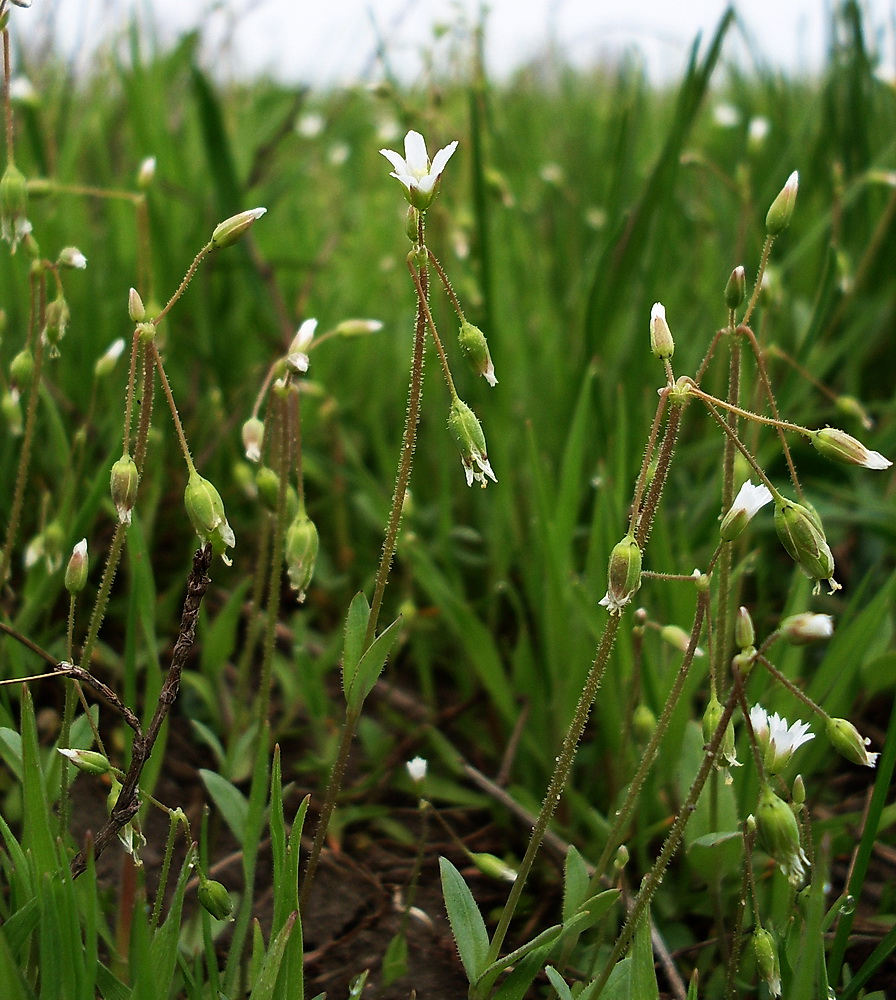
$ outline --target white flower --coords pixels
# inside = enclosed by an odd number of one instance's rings
[[[309,364],[307,352],[313,340],[318,323],[316,318],[308,318],[301,324],[289,348],[286,358],[287,365],[294,371],[302,373],[307,372]]]
[[[305,138],[312,138],[316,137],[322,133],[326,124],[323,116],[316,112],[306,112],[298,121],[296,125],[296,130],[298,134]]]
[[[833,632],[833,619],[830,615],[806,612],[787,617],[781,624],[779,630],[782,637],[795,645],[802,645],[813,641],[826,639],[830,638]]]
[[[724,128],[729,128],[737,126],[741,120],[741,112],[734,106],[727,103],[720,103],[713,108],[713,117],[716,124]]]
[[[768,488],[762,484],[754,485],[748,480],[741,487],[731,507],[723,519],[720,529],[720,534],[723,541],[732,541],[739,536],[758,511],[772,500],[772,495]]]
[[[406,767],[408,773],[412,781],[418,784],[426,778],[428,764],[426,759],[418,756],[407,762]]]
[[[786,718],[780,717],[776,712],[770,716],[759,704],[752,706],[749,715],[754,734],[760,746],[764,751],[764,763],[770,774],[779,774],[788,763],[794,752],[800,746],[814,738],[814,734],[810,732],[808,724],[798,720],[789,726]]]
[[[769,120],[763,116],[756,116],[751,119],[748,126],[748,140],[751,145],[758,146],[762,144],[766,138],[770,130],[771,126]]]
[[[448,161],[459,144],[456,140],[440,150],[430,162],[424,137],[415,131],[409,131],[405,138],[405,157],[391,150],[381,149],[380,153],[388,159],[394,169],[390,175],[399,180],[405,186],[405,196],[414,207],[421,211],[429,207],[434,197],[437,183]]]

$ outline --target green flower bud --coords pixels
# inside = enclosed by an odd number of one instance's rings
[[[64,756],[80,770],[88,774],[97,775],[108,773],[111,769],[111,764],[103,754],[93,751],[77,749],[58,748],[58,752]],[[121,788],[120,784],[116,793],[116,801]]]
[[[8,432],[13,436],[19,436],[23,433],[24,423],[19,391],[14,388],[3,394],[0,405],[7,427]]]
[[[34,371],[34,356],[30,348],[26,347],[16,354],[10,364],[10,380],[13,386],[21,392],[29,387],[32,383]]]
[[[630,601],[639,588],[641,579],[642,554],[634,535],[628,534],[614,546],[609,559],[608,570],[608,589],[606,595],[598,604],[608,608],[610,614],[618,615]]]
[[[125,455],[113,464],[111,472],[111,493],[121,524],[131,524],[131,512],[135,504],[139,482],[139,475],[136,464],[130,455]]]
[[[69,308],[63,294],[59,292],[55,298],[47,304],[45,314],[45,327],[44,332],[47,342],[51,345],[50,356],[55,357],[59,356],[58,344],[65,335],[70,316]]]
[[[460,328],[458,341],[461,350],[473,371],[478,375],[482,375],[491,387],[497,384],[492,361],[485,336],[479,328],[463,320]]]
[[[637,741],[642,744],[646,744],[650,739],[656,729],[657,719],[654,712],[646,705],[642,703],[635,708],[632,718],[632,731]]]
[[[222,249],[236,243],[251,227],[254,223],[266,213],[266,208],[261,207],[245,211],[229,218],[218,225],[213,232],[211,239],[211,243],[214,248]]]
[[[745,271],[743,266],[738,266],[732,271],[725,288],[724,297],[726,306],[731,310],[736,310],[744,300],[745,296]]]
[[[761,979],[766,982],[772,995],[776,997],[781,996],[781,980],[778,954],[774,939],[770,932],[759,926],[753,933],[752,944],[759,974]]]
[[[793,214],[798,188],[798,172],[794,171],[789,177],[783,188],[777,196],[768,211],[766,219],[766,231],[768,235],[775,236],[784,230],[790,222]]]
[[[31,231],[31,225],[27,218],[27,208],[28,194],[25,176],[10,162],[0,179],[0,236],[11,245],[11,253],[15,253],[18,245]]]
[[[60,253],[57,259],[57,265],[64,268],[71,269],[85,269],[87,265],[87,259],[77,247],[70,246],[64,248]]]
[[[737,760],[733,722],[729,719],[716,755],[715,767],[726,772],[728,767],[741,766]],[[706,706],[702,722],[702,730],[705,744],[709,745],[724,715],[724,708],[714,694]]]
[[[891,467],[893,463],[878,452],[867,449],[860,441],[843,431],[835,428],[827,427],[814,431],[810,436],[810,441],[819,453],[831,460],[847,464],[851,464],[874,470],[883,470]]]
[[[287,531],[285,549],[287,568],[292,588],[297,591],[299,602],[304,601],[306,590],[312,578],[319,547],[318,531],[303,509],[294,520]]]
[[[79,593],[86,584],[89,566],[89,561],[86,537],[74,546],[65,574],[65,587],[71,595]]]
[[[840,718],[828,718],[826,725],[826,734],[833,747],[846,759],[861,766],[875,767],[879,756],[879,753],[868,753],[866,748],[870,743],[870,738],[863,738],[855,727],[848,720]]]
[[[201,476],[194,468],[190,474],[184,497],[187,512],[195,531],[203,543],[211,542],[214,553],[221,556],[226,564],[230,566],[231,562],[226,553],[226,549],[235,546],[235,536],[226,518],[222,499],[213,484]]]
[[[674,353],[674,342],[670,329],[666,320],[665,309],[661,303],[657,302],[652,306],[649,326],[651,351],[658,360],[670,360]]]
[[[732,670],[737,672],[744,680],[748,677],[754,667],[756,658],[756,651],[754,647],[750,647],[737,654],[732,658]]]
[[[279,487],[279,477],[275,471],[266,466],[261,466],[256,475],[256,486],[259,497],[266,508],[272,513],[276,512],[278,503]]]
[[[779,634],[787,641],[794,645],[803,645],[815,641],[829,638],[833,631],[833,620],[830,615],[805,612],[785,618],[779,627]]]
[[[865,430],[871,430],[873,427],[873,421],[860,401],[853,397],[844,395],[838,397],[835,401],[835,406],[838,411],[843,414],[859,421]]]
[[[409,204],[406,215],[405,226],[405,230],[407,237],[413,244],[417,243],[419,231],[419,212],[413,205]]]
[[[742,606],[738,610],[735,620],[735,642],[739,649],[744,650],[753,647],[755,640],[755,632],[751,616],[747,608]]]
[[[720,528],[720,537],[723,542],[729,542],[735,540],[743,531],[758,511],[772,499],[772,495],[768,488],[762,484],[753,485],[750,481],[746,481],[741,487],[731,506],[723,518]]]
[[[820,581],[827,580],[832,593],[841,587],[833,578],[834,560],[816,513],[800,504],[781,498],[776,501],[774,521],[779,539],[787,552],[807,576],[816,581],[815,593],[820,589]]]
[[[470,853],[470,859],[479,871],[491,878],[505,881],[514,882],[518,874],[515,869],[494,855],[487,853]]]
[[[104,353],[95,363],[95,374],[96,378],[101,379],[107,377],[114,369],[116,362],[123,352],[125,347],[125,342],[123,338],[117,338]]]
[[[683,629],[675,625],[665,625],[660,630],[660,635],[663,640],[680,652],[685,653],[689,647],[691,636]],[[694,658],[699,658],[705,655],[704,650],[699,647],[695,647]]]
[[[487,485],[487,478],[497,482],[487,456],[485,437],[480,424],[471,408],[456,396],[451,403],[448,421],[449,430],[454,438],[460,452],[468,487],[472,485],[475,479],[484,489]]]
[[[383,328],[382,320],[356,318],[341,321],[334,329],[334,334],[345,337],[354,337],[368,335],[377,332]]]
[[[805,803],[806,797],[806,792],[804,780],[801,775],[797,775],[794,780],[792,788],[792,800],[796,806],[801,806]]]
[[[264,436],[264,422],[257,417],[252,417],[243,424],[242,431],[242,439],[247,459],[253,462],[260,462]]]
[[[623,870],[628,863],[630,856],[628,848],[624,845],[620,845],[616,852],[613,864],[613,868],[617,873]]]
[[[156,171],[157,162],[155,156],[145,157],[139,166],[136,180],[138,188],[142,190],[147,190],[153,183]]]
[[[233,903],[224,885],[216,880],[201,879],[197,894],[200,903],[205,910],[218,920],[224,920],[229,918],[233,909]]]
[[[798,823],[791,808],[766,785],[761,791],[756,814],[757,829],[760,842],[764,849],[774,860],[782,872],[793,885],[797,886],[805,879],[809,866],[809,861],[800,845],[800,836]]]
[[[128,314],[132,322],[137,323],[141,323],[145,320],[146,314],[146,310],[141,297],[135,288],[131,287],[129,291],[128,306]]]

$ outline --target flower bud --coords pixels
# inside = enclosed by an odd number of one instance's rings
[[[99,379],[103,378],[111,374],[118,359],[124,351],[126,341],[122,338],[117,338],[104,353],[95,363],[95,376]]]
[[[831,460],[860,466],[874,470],[882,470],[891,467],[893,463],[878,452],[867,449],[860,441],[843,431],[835,428],[826,427],[815,431],[810,436],[810,441],[819,453]]]
[[[65,586],[71,595],[78,593],[82,590],[86,584],[89,566],[89,561],[86,537],[74,546],[65,574]]]
[[[741,765],[737,762],[733,721],[729,720],[717,751],[715,762],[715,767],[721,770]],[[707,704],[702,721],[702,730],[705,745],[709,745],[724,715],[724,708],[714,694]]]
[[[59,753],[65,757],[80,770],[88,774],[97,775],[108,773],[111,769],[111,764],[103,754],[94,751],[79,749],[57,748]]]
[[[628,534],[615,545],[611,553],[608,566],[608,589],[606,595],[598,604],[608,608],[610,614],[618,615],[630,601],[639,588],[641,579],[642,554],[634,535]]]
[[[10,364],[10,381],[17,390],[21,391],[30,387],[33,379],[34,367],[34,356],[30,348],[26,347],[16,354]]]
[[[766,785],[761,791],[756,814],[757,829],[760,842],[765,850],[774,860],[782,872],[794,886],[798,886],[804,879],[809,867],[809,861],[800,845],[800,836],[798,823],[791,808]]]
[[[660,360],[670,360],[674,353],[674,341],[670,329],[666,320],[665,309],[661,303],[657,302],[652,306],[649,326],[650,332],[650,344],[653,355]]]
[[[766,231],[769,236],[776,236],[786,228],[790,222],[793,214],[798,188],[798,172],[794,171],[789,177],[783,188],[777,196],[768,211],[766,219]]]
[[[836,397],[835,406],[838,411],[843,414],[859,421],[865,430],[871,430],[874,424],[866,409],[859,400],[854,397],[844,395]]]
[[[745,296],[745,271],[743,266],[738,266],[732,271],[725,288],[724,297],[726,305],[730,310],[734,310],[738,308],[744,300]]]
[[[266,213],[267,209],[262,206],[251,210],[245,211],[229,218],[218,225],[213,232],[210,242],[214,248],[222,249],[236,243],[251,227],[254,223]]]
[[[624,844],[619,846],[616,852],[613,863],[613,868],[617,873],[622,871],[627,865],[630,858],[630,854],[628,849]]]
[[[145,157],[139,166],[136,180],[138,188],[145,191],[153,183],[156,171],[157,161],[155,156]]]
[[[468,487],[472,485],[475,479],[484,489],[487,485],[487,478],[497,481],[488,459],[484,434],[479,421],[470,407],[456,396],[451,403],[448,421],[449,429],[459,449]]]
[[[231,562],[226,553],[226,549],[235,546],[235,536],[226,518],[223,503],[217,490],[211,482],[201,476],[194,468],[190,474],[184,497],[185,504],[189,518],[197,534],[204,543],[211,542],[214,553],[222,556],[223,561],[229,566]]]
[[[19,436],[23,433],[24,423],[19,392],[15,387],[3,394],[0,404],[0,409],[6,422],[8,432],[13,436]]]
[[[762,484],[753,485],[750,481],[746,481],[741,487],[731,506],[723,518],[720,528],[720,537],[723,542],[729,542],[735,540],[743,531],[758,511],[772,500],[772,495],[768,488]]]
[[[279,490],[279,477],[275,471],[266,466],[261,466],[256,475],[256,487],[260,498],[265,507],[272,513],[277,511]]]
[[[87,265],[87,259],[77,247],[69,246],[64,248],[59,254],[57,260],[57,265],[62,268],[73,269],[85,269]]]
[[[10,162],[0,179],[0,234],[3,240],[10,243],[11,253],[15,253],[19,242],[31,232],[31,224],[26,217],[28,196],[25,176]]]
[[[55,357],[59,356],[58,344],[65,335],[70,316],[69,308],[61,290],[55,298],[47,304],[45,314],[45,325],[44,334],[47,342],[51,345],[50,356]]]
[[[219,920],[224,920],[230,917],[233,909],[233,903],[224,885],[216,880],[200,879],[200,883],[197,893],[199,901],[203,908],[215,918]]]
[[[745,680],[750,674],[755,664],[756,656],[756,651],[754,647],[750,647],[737,654],[732,658],[732,670],[738,674]]]
[[[832,592],[841,588],[833,578],[834,560],[816,513],[800,504],[781,498],[776,503],[774,518],[776,532],[784,548],[808,577],[816,581],[816,593],[820,588],[820,580],[827,580]]]
[[[301,603],[305,598],[305,592],[312,578],[319,547],[319,538],[317,528],[302,509],[288,529],[285,544],[285,553],[288,573],[292,589],[297,591],[298,599]]]
[[[479,871],[491,878],[504,881],[515,882],[518,875],[516,870],[496,856],[488,853],[470,853],[470,859]]]
[[[128,308],[129,317],[133,323],[141,323],[145,320],[146,312],[144,304],[141,297],[135,288],[131,287],[129,291]]]
[[[734,630],[735,634],[735,642],[739,649],[744,650],[753,647],[755,640],[755,632],[751,616],[747,608],[741,606],[736,614]]]
[[[691,638],[690,634],[678,626],[674,625],[665,625],[660,630],[660,635],[663,640],[680,652],[686,653],[689,647]],[[704,650],[699,647],[695,647],[694,658],[699,658],[705,655]]]
[[[793,802],[796,806],[801,807],[805,802],[806,796],[805,781],[799,773],[794,780],[791,793]]]
[[[121,524],[131,524],[131,512],[135,504],[140,477],[135,463],[130,455],[125,455],[113,464],[111,472],[111,493]]]
[[[866,748],[870,743],[870,739],[862,737],[857,730],[848,720],[839,718],[828,718],[826,725],[826,734],[833,747],[844,757],[854,763],[862,766],[875,767],[879,753],[868,753]]]
[[[461,350],[473,371],[478,375],[482,375],[491,386],[497,385],[497,381],[485,336],[479,328],[463,319],[460,329],[458,341]]]
[[[632,718],[632,731],[637,741],[642,744],[646,744],[652,736],[656,728],[657,723],[657,719],[654,712],[646,705],[642,703],[635,708]]]
[[[418,756],[407,762],[406,767],[409,776],[415,784],[420,784],[426,777],[428,765],[427,760]]]
[[[356,318],[341,321],[334,329],[334,334],[345,337],[351,337],[368,335],[380,331],[383,327],[382,321],[374,319],[368,319]]]
[[[815,641],[830,638],[833,632],[833,620],[830,615],[805,612],[785,618],[778,629],[780,636],[793,645],[803,645]]]
[[[776,997],[781,996],[781,980],[778,954],[774,939],[770,932],[759,926],[753,933],[752,944],[760,978],[767,984],[772,995]]]
[[[242,439],[247,459],[256,463],[260,461],[265,429],[263,421],[257,417],[252,417],[243,424],[242,431]]]

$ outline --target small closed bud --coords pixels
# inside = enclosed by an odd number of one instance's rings
[[[264,437],[264,422],[257,417],[252,417],[243,424],[242,431],[242,439],[247,459],[253,462],[259,462],[261,458],[261,453]]]
[[[630,601],[639,588],[641,580],[642,552],[633,534],[628,534],[615,545],[611,553],[608,566],[608,589],[604,598],[598,603],[602,606],[607,607],[610,614],[618,615]]]
[[[139,166],[136,179],[138,188],[145,190],[153,183],[156,171],[157,161],[155,156],[151,156],[143,159]]]
[[[725,515],[720,526],[720,537],[723,542],[729,542],[735,540],[743,531],[758,511],[772,500],[772,494],[764,484],[753,485],[750,481],[746,481],[741,487],[731,506]]]
[[[306,590],[312,578],[319,547],[319,538],[317,528],[304,511],[300,510],[287,531],[285,546],[286,563],[291,586],[297,593],[299,602],[304,601]]]
[[[316,318],[309,318],[302,322],[289,347],[285,360],[287,369],[295,373],[304,373],[308,370],[309,364],[308,353],[317,328],[318,322]]]
[[[714,764],[717,769],[726,771],[726,783],[730,783],[730,777],[727,773],[728,768],[741,765],[737,760],[733,722],[730,717],[717,751]],[[714,694],[707,703],[702,722],[702,731],[705,744],[709,745],[724,715],[724,708]]]
[[[733,269],[725,288],[724,297],[726,305],[730,310],[734,310],[738,308],[744,300],[746,284],[744,267],[742,265]]]
[[[816,641],[830,638],[833,632],[833,619],[830,615],[805,612],[785,618],[779,627],[780,636],[793,645],[802,645]]]
[[[468,487],[476,480],[484,489],[487,485],[487,479],[497,481],[488,459],[484,434],[479,421],[470,407],[455,395],[451,404],[448,421],[449,429],[459,449]]]
[[[275,471],[266,466],[261,466],[256,476],[256,487],[260,498],[265,507],[271,512],[275,512],[278,506],[279,484],[279,477]]]
[[[613,864],[614,869],[617,873],[622,871],[628,863],[630,856],[628,848],[624,845],[620,845],[616,852]]]
[[[801,806],[805,803],[806,795],[805,782],[801,775],[797,775],[794,780],[792,788],[792,800],[796,806]]]
[[[869,753],[866,748],[870,743],[870,738],[863,738],[855,727],[848,720],[840,718],[828,718],[826,725],[826,734],[833,747],[844,757],[854,763],[862,766],[875,767],[880,753]]]
[[[461,350],[475,374],[483,376],[490,386],[495,386],[497,382],[492,361],[485,336],[480,329],[463,319],[460,329],[458,340]]]
[[[70,269],[85,269],[87,265],[87,259],[77,247],[70,246],[64,248],[60,253],[57,259],[57,266]]]
[[[674,648],[683,653],[687,652],[689,647],[691,638],[690,634],[678,626],[674,625],[665,625],[660,630],[660,635],[662,639]],[[699,658],[705,655],[704,650],[698,646],[695,648],[694,657]]]
[[[470,859],[479,871],[491,878],[504,881],[515,882],[519,873],[504,861],[492,854],[486,853],[470,853]]]
[[[832,592],[842,588],[833,578],[834,560],[818,518],[814,511],[782,497],[776,503],[774,521],[777,534],[784,548],[809,578],[816,581],[815,593],[820,589],[820,581],[827,580]]]
[[[230,918],[233,908],[233,903],[224,885],[217,881],[201,878],[197,893],[199,901],[203,908],[216,919],[223,920]]]
[[[111,472],[111,493],[121,524],[131,524],[131,512],[135,504],[139,482],[139,474],[136,464],[130,455],[125,455],[113,464]]]
[[[79,749],[58,748],[58,752],[64,756],[81,771],[88,774],[97,775],[108,773],[111,769],[111,765],[108,759],[102,754],[94,751]]]
[[[122,338],[117,338],[104,353],[95,363],[95,376],[99,379],[108,376],[113,370],[118,359],[124,351],[126,341]]]
[[[10,364],[10,382],[19,392],[30,387],[33,379],[34,367],[34,356],[30,348],[26,347],[16,354]]]
[[[746,679],[749,675],[754,667],[757,653],[754,647],[750,647],[737,654],[732,658],[732,670],[740,675],[742,679]]]
[[[810,441],[819,453],[828,459],[847,464],[851,464],[874,470],[883,470],[891,467],[893,463],[878,452],[867,449],[860,441],[843,431],[835,428],[827,427],[814,431],[810,436]]]
[[[766,231],[768,235],[775,236],[784,230],[790,222],[793,214],[797,195],[799,176],[795,170],[789,177],[783,188],[774,200],[766,215]]]
[[[334,329],[334,334],[345,337],[352,337],[368,335],[380,331],[383,327],[382,321],[374,319],[353,318],[341,321]]]
[[[871,430],[874,425],[873,421],[862,403],[854,397],[844,395],[836,398],[835,402],[835,406],[840,413],[859,421],[865,430]]]
[[[635,708],[632,718],[632,731],[637,741],[642,744],[646,744],[652,736],[656,728],[657,720],[655,713],[646,705],[642,703]]]
[[[735,619],[735,642],[739,649],[744,650],[753,647],[755,640],[755,632],[751,616],[747,608],[742,606],[738,610]]]
[[[775,998],[781,996],[781,979],[778,953],[774,939],[770,932],[759,926],[753,933],[752,944],[760,978],[767,984],[770,991]]]
[[[774,860],[782,872],[794,886],[798,886],[804,879],[809,869],[809,861],[800,845],[799,825],[791,808],[766,785],[761,791],[756,814],[757,829],[760,842],[764,849]]]
[[[65,574],[65,588],[73,595],[80,592],[86,584],[89,566],[89,561],[86,537],[74,546]]]
[[[657,302],[652,306],[649,326],[650,330],[650,344],[653,355],[660,360],[670,360],[674,353],[674,341],[666,319],[665,308],[661,303]]]
[[[227,548],[232,548],[235,544],[235,536],[226,518],[222,499],[213,484],[193,469],[190,474],[184,497],[187,512],[196,533],[204,543],[210,542],[215,553],[221,556],[226,565],[230,565],[231,561],[226,553]]]
[[[406,763],[406,768],[409,776],[415,784],[420,784],[425,780],[427,772],[428,766],[427,760],[418,756]]]
[[[408,240],[416,245],[419,233],[419,212],[413,205],[409,205],[407,210],[405,222],[405,230]]]
[[[223,249],[236,243],[251,227],[254,223],[266,213],[267,209],[263,207],[258,207],[238,214],[229,218],[218,225],[213,232],[210,242],[214,248]]]
[[[64,296],[61,291],[46,305],[44,336],[51,347],[50,356],[55,357],[59,355],[58,344],[65,334],[70,317],[70,311]]]
[[[0,405],[9,435],[19,436],[23,433],[24,423],[19,391],[15,387],[3,393]]]
[[[10,244],[11,253],[15,253],[18,245],[31,231],[31,224],[27,218],[28,189],[25,177],[14,164],[9,163],[0,180],[0,234],[4,240]]]
[[[133,323],[142,323],[146,316],[146,312],[144,304],[141,297],[135,288],[131,287],[129,291],[128,308],[129,317]]]

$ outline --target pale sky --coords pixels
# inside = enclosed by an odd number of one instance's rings
[[[85,59],[98,38],[115,31],[134,13],[159,25],[163,38],[171,40],[184,30],[201,23],[207,56],[224,54],[223,75],[266,70],[287,80],[320,84],[353,82],[363,77],[376,79],[373,60],[378,30],[387,42],[393,69],[407,81],[420,74],[422,50],[433,45],[433,26],[472,23],[481,5],[479,0],[34,0],[31,10],[12,9],[15,32],[41,39],[49,21],[69,54],[78,53]],[[643,54],[653,78],[673,78],[682,70],[689,46],[698,32],[709,38],[726,7],[726,0],[490,0],[487,24],[487,58],[491,72],[503,73],[518,61],[544,50],[551,39],[577,64],[586,64],[601,55],[613,57],[634,47]],[[737,4],[745,30],[768,62],[790,71],[814,70],[823,63],[830,6],[839,0],[745,0]],[[870,43],[886,55],[885,76],[895,77],[893,46],[896,0],[862,0],[869,15]],[[744,57],[747,50],[741,33],[730,34],[725,55]],[[444,55],[448,42],[443,38],[437,51]]]

